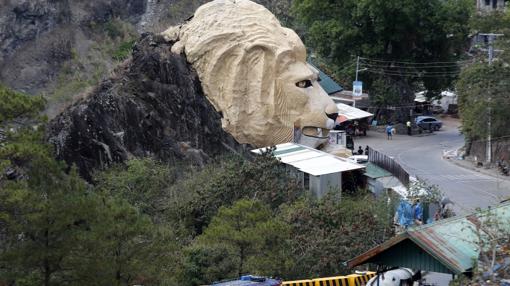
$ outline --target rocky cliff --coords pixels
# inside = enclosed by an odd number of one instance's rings
[[[247,147],[239,144],[221,128],[221,116],[213,107],[204,95],[197,75],[183,56],[169,52],[172,44],[167,42],[160,36],[148,33],[142,36],[133,49],[132,58],[119,67],[111,78],[104,81],[83,99],[77,102],[51,121],[48,128],[48,140],[55,145],[57,157],[77,166],[84,177],[89,179],[93,169],[105,167],[115,162],[121,162],[132,157],[154,156],[164,161],[171,162],[184,160],[200,165],[210,157],[226,152],[246,153]]]
[[[2,0],[0,4],[0,82],[18,90],[34,94],[43,91],[58,79],[63,64],[80,54],[90,54],[87,48],[90,41],[95,42],[94,36],[97,32],[95,26],[106,23],[112,19],[121,19],[129,23],[137,23],[145,12],[146,0],[96,0],[92,1],[50,0]]]
[[[101,0],[85,1],[63,0],[1,0],[0,5],[0,82],[14,89],[32,94],[45,93],[51,102],[52,97],[66,96],[65,101],[69,101],[88,86],[93,85],[116,64],[115,48],[129,43],[141,33],[146,31],[161,32],[169,26],[179,23],[192,15],[196,8],[209,0]],[[287,19],[291,0],[258,0],[283,20]]]

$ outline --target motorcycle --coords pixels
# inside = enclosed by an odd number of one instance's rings
[[[509,176],[509,168],[505,162],[501,160],[498,160],[497,162],[497,166],[499,170],[499,171],[502,175]]]

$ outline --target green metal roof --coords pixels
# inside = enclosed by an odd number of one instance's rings
[[[350,268],[369,262],[387,266],[406,267],[428,271],[458,274],[472,271],[473,264],[478,258],[480,251],[480,238],[487,237],[482,229],[477,231],[479,225],[486,225],[490,219],[492,225],[505,228],[506,231],[510,231],[510,202],[492,209],[479,212],[466,216],[455,217],[419,227],[409,229],[386,242],[347,262]]]
[[[329,95],[339,92],[343,90],[343,88],[330,77],[327,75],[321,70],[310,62],[309,63],[310,65],[319,71],[319,83],[321,86],[326,92]]]
[[[392,176],[392,174],[384,169],[370,162],[366,163],[368,164],[365,164],[366,167],[364,175],[366,176],[374,179],[382,177],[387,177]]]

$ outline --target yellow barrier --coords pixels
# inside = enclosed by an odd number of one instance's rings
[[[362,286],[366,284],[370,279],[371,278],[375,276],[375,272],[367,272],[363,274],[353,274],[347,275],[347,276],[349,280],[349,286]]]
[[[314,286],[350,286],[349,284],[348,277],[344,276],[338,276],[334,277],[329,277],[323,278],[313,279],[314,283]]]
[[[328,277],[324,278],[320,278],[309,280],[283,281],[282,286],[362,286],[366,284],[371,278],[375,276],[376,272],[366,272],[362,274],[352,274],[345,276]]]
[[[284,281],[282,284],[282,286],[284,285],[291,286],[314,286],[314,282],[311,280],[298,280],[296,281]]]

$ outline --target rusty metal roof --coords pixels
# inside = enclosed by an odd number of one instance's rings
[[[439,221],[431,224],[409,229],[376,247],[347,262],[350,268],[369,262],[389,266],[416,268],[424,270],[458,274],[471,271],[474,263],[478,258],[480,251],[480,239],[487,238],[483,225],[498,225],[498,229],[505,228],[505,232],[510,230],[510,202],[494,208],[482,211],[466,216],[456,217]]]

